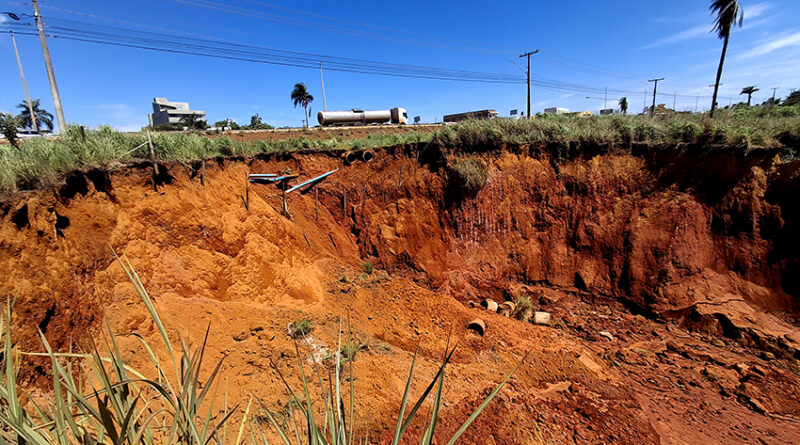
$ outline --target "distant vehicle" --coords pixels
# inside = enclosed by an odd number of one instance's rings
[[[400,124],[408,124],[408,115],[406,109],[397,107],[390,110],[369,110],[353,109],[349,111],[322,111],[318,112],[317,117],[319,124],[323,126],[352,125],[385,124],[385,123]]]
[[[447,123],[450,122],[457,122],[470,119],[489,119],[494,118],[498,116],[498,112],[495,110],[486,110],[474,111],[457,114],[445,115],[442,120]]]

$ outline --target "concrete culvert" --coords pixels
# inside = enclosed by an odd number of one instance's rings
[[[502,315],[506,317],[508,317],[513,313],[515,308],[515,304],[512,302],[508,301],[500,304],[499,304],[498,308],[498,312]]]
[[[374,160],[375,156],[374,152],[370,150],[365,150],[360,152],[360,157],[363,162],[370,162]]]
[[[539,325],[550,325],[550,312],[536,311],[534,314],[534,324]]]
[[[354,152],[350,151],[348,151],[342,154],[342,158],[344,161],[346,165],[348,165],[352,164],[358,160],[358,154]]]
[[[467,328],[468,330],[472,330],[476,332],[482,337],[485,333],[486,327],[484,321],[480,319],[474,319],[468,323]]]
[[[468,303],[469,307],[474,308],[479,307],[480,305],[480,303],[476,301],[472,300],[471,299]]]
[[[494,300],[490,299],[483,299],[481,302],[481,307],[491,312],[497,312],[498,309],[498,305]]]

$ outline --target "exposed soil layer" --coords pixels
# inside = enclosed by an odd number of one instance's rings
[[[22,193],[0,205],[0,292],[17,297],[14,338],[21,350],[42,350],[35,331],[40,329],[54,346],[85,345],[106,316],[130,364],[143,363],[145,352],[131,334],[136,333],[158,344],[153,325],[110,249],[129,257],[172,333],[199,341],[210,323],[209,356],[225,359],[222,371],[233,403],[257,394],[278,410],[290,401],[268,359],[275,359],[296,384],[299,372],[286,325],[306,316],[316,323],[307,346],[320,356],[335,349],[339,316],[347,316],[355,336],[365,345],[355,361],[357,428],[383,440],[391,435],[413,352],[420,343],[415,398],[435,373],[450,332],[459,345],[446,379],[440,434],[454,432],[489,391],[530,350],[530,357],[497,399],[466,433],[462,443],[800,443],[800,333],[797,320],[800,294],[800,207],[794,202],[800,191],[800,163],[781,164],[774,152],[692,147],[586,147],[534,146],[469,148],[489,170],[486,185],[471,195],[456,192],[448,161],[464,152],[423,145],[381,149],[375,161],[344,166],[339,156],[323,154],[208,160],[203,178],[178,164],[161,164],[155,193],[152,172],[145,164],[108,172],[96,170],[71,174],[60,188]],[[288,194],[289,218],[282,216],[279,190],[251,184],[246,210],[245,174],[291,170],[309,178],[338,167],[339,171],[307,194]],[[551,312],[552,326],[537,326],[470,307],[468,301],[488,297],[500,301],[530,296],[536,309]],[[31,358],[22,369],[28,385],[46,385],[46,365]],[[486,323],[485,336],[465,329],[469,321],[480,316]],[[373,274],[364,273],[364,260],[376,265]],[[423,424],[413,424],[410,433],[420,433]]]

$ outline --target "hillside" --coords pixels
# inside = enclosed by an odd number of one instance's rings
[[[280,362],[293,382],[299,378],[287,325],[306,316],[315,324],[309,341],[316,353],[335,350],[340,317],[345,317],[362,346],[355,362],[357,426],[374,438],[390,440],[414,350],[419,342],[417,395],[436,372],[450,332],[459,345],[445,383],[441,435],[453,432],[502,377],[530,350],[524,366],[463,437],[463,443],[701,443],[797,443],[800,439],[800,331],[798,325],[800,286],[800,211],[795,201],[800,188],[800,163],[784,156],[788,148],[771,139],[757,148],[748,143],[699,142],[700,132],[683,141],[585,138],[562,142],[544,134],[540,142],[520,143],[509,137],[466,142],[464,130],[449,136],[446,129],[426,140],[377,149],[375,161],[344,165],[339,150],[207,157],[202,185],[199,161],[162,161],[155,192],[150,163],[142,162],[111,169],[99,165],[72,172],[57,186],[8,194],[0,213],[0,292],[17,297],[14,329],[17,349],[41,352],[37,327],[56,348],[67,349],[72,342],[85,348],[99,335],[106,316],[129,364],[145,364],[144,351],[132,333],[153,339],[158,333],[111,251],[126,255],[138,273],[171,331],[199,343],[209,325],[208,355],[225,359],[222,369],[230,402],[239,403],[255,393],[279,411],[290,400],[268,360]],[[288,195],[289,218],[281,215],[279,190],[272,186],[250,185],[248,210],[244,204],[246,174],[291,171],[306,179],[337,168],[341,169],[309,193]],[[552,326],[540,326],[470,307],[470,300],[518,301],[528,296],[536,310],[551,312]],[[45,358],[29,357],[21,369],[27,386],[46,389],[49,373]],[[464,328],[473,318],[483,318],[487,327],[484,337]],[[476,171],[466,172],[458,164],[469,161]],[[366,274],[364,262],[374,264],[375,272]]]

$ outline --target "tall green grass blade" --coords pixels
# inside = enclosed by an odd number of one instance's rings
[[[418,343],[413,356],[411,365],[401,404],[396,427],[395,429],[395,433],[392,445],[398,445],[401,434],[401,428],[405,414],[406,407],[414,373],[415,365],[419,349],[419,343]]]
[[[464,432],[489,404],[508,381],[512,377],[525,361],[530,353],[527,353],[520,361],[496,387],[482,403],[462,425],[450,439],[447,443],[447,445],[453,445]]]

